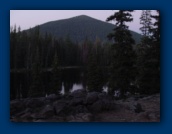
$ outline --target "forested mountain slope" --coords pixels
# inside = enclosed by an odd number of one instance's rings
[[[53,21],[49,22],[39,25],[41,34],[50,33],[56,38],[66,38],[67,36],[70,37],[71,40],[75,42],[80,42],[86,39],[86,38],[90,40],[91,41],[95,41],[96,38],[98,38],[103,41],[108,41],[107,36],[115,27],[113,24],[107,23],[90,17],[85,15],[80,15],[82,16],[77,16],[72,18],[61,20]],[[134,38],[137,43],[140,41],[141,35],[135,32],[131,31],[132,34]],[[34,29],[33,27],[32,29]]]

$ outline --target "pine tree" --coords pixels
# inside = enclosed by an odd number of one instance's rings
[[[145,36],[149,37],[150,35],[150,30],[152,25],[151,16],[151,10],[142,10],[142,13],[140,19],[140,23],[142,26],[140,29],[142,33],[143,36]]]
[[[35,58],[35,60],[32,66],[32,73],[31,71],[32,77],[32,81],[31,86],[29,92],[29,97],[39,97],[44,96],[43,88],[42,87],[41,72],[40,59],[38,46],[37,48]]]
[[[153,73],[152,84],[154,85],[153,90],[155,92],[159,92],[160,90],[160,12],[159,10],[155,11],[158,13],[155,15],[150,16],[153,18],[151,19],[155,19],[155,21],[153,25],[153,29],[152,27],[151,32],[153,33],[152,38],[152,45],[151,49],[152,59],[153,68],[152,69]]]
[[[135,54],[133,50],[132,45],[136,43],[135,42],[129,30],[128,31],[128,26],[125,25],[125,22],[131,22],[133,19],[131,13],[134,10],[120,10],[108,18],[107,17],[107,21],[115,20],[116,22],[116,26],[114,29],[114,33],[109,34],[108,36],[109,38],[114,40],[115,43],[113,45],[113,54],[110,72],[111,72],[111,74],[109,84],[109,93],[113,95],[114,91],[115,90],[120,89],[121,93],[121,97],[123,97],[125,92],[129,89],[130,85],[134,78],[133,74],[134,56]]]
[[[148,45],[150,44],[151,40],[150,41],[151,33],[150,31],[152,27],[151,10],[142,10],[142,13],[140,19],[140,23],[142,26],[140,29],[142,33],[143,36],[141,40],[141,44]]]
[[[18,54],[17,50],[18,52],[17,46],[18,42],[18,38],[17,34],[16,25],[13,27],[11,27],[10,32],[10,68],[13,69],[17,69],[17,52]]]
[[[16,56],[17,58],[16,52],[17,36],[16,30],[16,26],[12,27],[10,29],[10,69],[16,69]],[[10,73],[10,99],[16,99],[14,98],[18,95],[16,94],[17,92],[16,88],[17,86],[16,82],[17,83],[16,75],[15,75],[12,73]]]
[[[152,19],[155,19],[155,21],[153,25],[154,26],[151,30],[151,31],[153,34],[153,36],[152,36],[154,40],[155,41],[159,42],[160,40],[160,11],[158,10],[155,11],[157,12],[156,15],[151,15]]]
[[[59,94],[60,88],[60,71],[58,67],[59,67],[58,58],[57,53],[55,53],[54,59],[52,67],[52,83],[51,88],[49,92],[51,94]]]
[[[91,52],[89,52],[88,64],[87,73],[87,82],[88,90],[89,92],[94,91],[101,92],[102,90],[103,84],[100,66],[98,65],[96,52],[93,48]]]
[[[144,40],[141,44],[137,45],[139,46],[138,50],[137,67],[138,72],[137,81],[139,89],[139,92],[143,94],[152,94],[158,92],[159,92],[160,88],[160,41],[159,43],[160,37],[160,31],[158,15],[154,16],[150,15],[150,17],[157,19],[156,20],[153,26],[150,27],[149,32],[146,36],[143,36],[142,40]],[[147,40],[144,39],[146,38]]]

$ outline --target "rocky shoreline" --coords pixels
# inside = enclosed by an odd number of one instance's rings
[[[68,95],[63,96],[59,95],[52,94],[46,97],[34,98],[28,98],[20,100],[14,100],[10,101],[10,121],[15,122],[160,122],[160,95],[158,94],[150,96],[142,97],[134,97],[132,96],[124,100],[114,100],[104,92],[102,93],[97,92],[93,92],[87,93],[85,90],[81,89],[73,92]]]

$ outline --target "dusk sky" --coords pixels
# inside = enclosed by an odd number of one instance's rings
[[[81,15],[86,15],[95,18],[99,20],[106,21],[107,17],[108,17],[118,10],[10,10],[10,26],[15,26],[13,25],[20,26],[21,28],[21,30],[29,29],[29,28],[51,21],[63,19],[69,18]],[[134,20],[132,23],[126,23],[129,27],[130,30],[140,33],[140,29],[139,31],[140,25],[140,21],[139,19],[141,14],[141,10],[136,10],[132,13]],[[112,22],[108,22],[114,24],[113,20]]]

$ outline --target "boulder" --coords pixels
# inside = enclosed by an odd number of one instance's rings
[[[87,93],[85,89],[80,89],[76,90],[69,94],[70,97],[75,98],[85,98]]]
[[[45,98],[41,97],[43,98],[32,98],[25,100],[26,107],[29,108],[33,108],[33,109],[44,106],[45,102],[44,104],[45,100]]]
[[[69,122],[74,122],[75,118],[74,115],[70,115],[66,117],[66,121]]]
[[[141,104],[140,103],[136,103],[138,104],[134,105],[135,107],[134,112],[135,110],[135,113],[145,112],[144,111],[142,108]]]
[[[83,98],[73,98],[72,100],[71,98],[69,105],[71,106],[82,105],[85,99]]]
[[[43,114],[41,115],[45,118],[49,118],[53,116],[54,116],[54,110],[53,106],[49,105],[47,105],[44,107],[43,108],[40,114]]]
[[[47,100],[54,101],[61,98],[61,97],[55,94],[51,94],[47,96],[46,99]]]
[[[62,114],[66,106],[67,106],[67,102],[64,100],[61,100],[54,102],[53,105],[55,112],[56,115]]]
[[[92,104],[98,100],[99,99],[98,95],[101,93],[98,92],[91,92],[87,94],[86,99],[86,104],[90,105],[91,104]]]
[[[85,122],[89,122],[93,120],[93,115],[90,113],[84,113],[84,115],[82,115],[82,117]]]
[[[105,110],[115,110],[116,109],[116,105],[113,100],[111,100],[107,98],[101,100],[102,102],[102,109]]]
[[[26,107],[23,101],[21,100],[14,100],[10,102],[10,115],[13,116],[16,114],[17,114],[23,111],[23,109],[24,111]]]
[[[84,103],[86,96],[87,92],[86,94],[86,90],[82,89],[78,89],[80,90],[77,90],[69,94],[69,97],[68,95],[67,99],[69,102],[69,106],[83,105],[82,104]]]
[[[32,120],[33,118],[31,113],[29,112],[27,113],[26,113],[19,117],[22,119],[27,120]]]
[[[93,120],[93,115],[90,113],[80,113],[76,115],[75,114],[75,119],[79,120],[79,119],[83,121],[84,122],[89,122]]]
[[[99,93],[98,96],[99,99],[105,99],[109,97],[106,92],[101,92],[103,93]]]
[[[148,117],[146,118],[152,121],[156,121],[160,120],[160,112],[158,111],[149,111],[145,112],[145,116]]]
[[[64,115],[75,115],[79,113],[85,113],[89,112],[87,108],[83,105],[72,106],[70,105],[66,105],[66,107],[64,107],[63,112]]]
[[[99,100],[97,101],[90,106],[88,106],[88,108],[91,112],[96,113],[101,112],[103,109],[103,104],[101,100]]]
[[[74,110],[75,114],[82,113],[88,113],[88,109],[84,106],[83,105],[79,105],[73,108],[76,110]]]
[[[93,119],[93,115],[90,113],[80,113],[78,114],[74,115],[76,116],[71,115],[66,118],[67,121],[70,122],[91,122]]]

